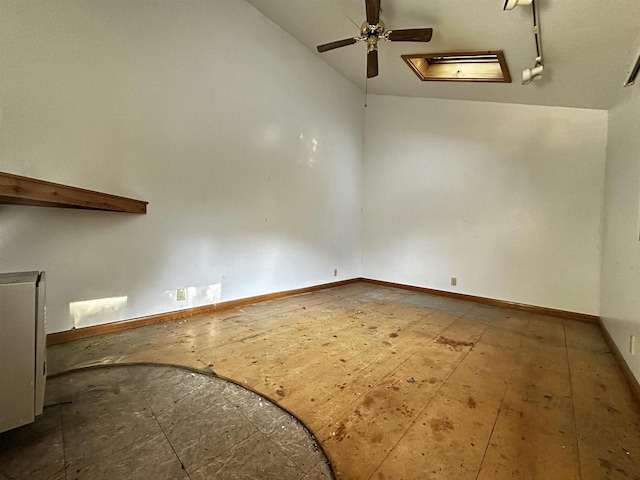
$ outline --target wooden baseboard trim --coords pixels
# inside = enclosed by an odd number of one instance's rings
[[[317,285],[234,300],[181,310],[163,313],[122,321],[64,331],[47,335],[47,345],[49,346],[110,333],[118,332],[150,325],[188,318],[198,315],[221,311],[265,301],[336,287],[358,282],[358,278]]]
[[[397,288],[446,297],[505,308],[513,309],[551,316],[579,321],[589,323],[598,324],[600,320],[598,316],[537,306],[471,295],[434,289],[365,278],[361,278],[360,281],[388,287]]]
[[[634,375],[613,339],[603,323],[602,318],[598,323],[602,334],[622,373],[633,395],[638,403],[640,404],[640,384]]]
[[[47,335],[47,345],[50,346],[90,337],[132,329],[155,324],[178,320],[204,314],[236,308],[254,303],[276,299],[354,283],[359,281],[377,285],[414,291],[422,293],[447,297],[505,308],[514,309],[601,325],[600,318],[596,316],[494,299],[403,284],[366,278],[351,279],[267,294],[181,310],[163,313],[122,321],[60,332]]]

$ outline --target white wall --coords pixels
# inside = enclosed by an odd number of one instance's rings
[[[298,287],[362,276],[593,314],[599,314],[600,244],[607,112],[547,107],[370,96],[364,135],[363,93],[242,0],[172,2],[0,0],[0,170],[150,201],[147,216],[0,205],[0,271],[43,269],[48,273],[49,328],[52,332]],[[626,149],[638,148],[623,122],[635,107],[625,104],[612,112],[611,136],[624,136]],[[630,294],[625,312],[609,314],[629,325],[635,305]],[[72,302],[126,297],[126,301],[77,305],[71,314]],[[175,288],[194,287],[187,302],[176,302]],[[610,146],[610,162],[632,161]],[[603,285],[603,312],[613,296]],[[458,277],[458,287],[449,286],[449,277]],[[367,159],[363,175],[363,135]],[[361,232],[361,195],[365,210]]]
[[[363,275],[367,277],[589,314],[599,314],[601,232],[607,125],[607,113],[602,111],[549,107],[380,96],[370,96],[366,112],[363,217]],[[450,277],[457,277],[458,287],[450,286]]]
[[[640,124],[640,87],[636,85],[625,90],[626,97],[616,106],[609,111],[609,126],[606,175],[605,218],[602,271],[601,316],[607,329],[636,377],[640,382],[640,186],[640,136],[637,131]],[[630,354],[630,335],[635,335],[636,341],[635,355]]]
[[[80,326],[131,318],[198,305],[360,276],[360,215],[363,114],[363,93],[245,2],[236,0],[158,2],[114,0],[0,1],[0,170],[149,201],[147,216],[0,205],[0,272],[46,269],[49,332]],[[88,305],[73,318],[69,311],[71,302],[126,296],[127,301]],[[193,287],[189,301],[176,302],[175,288]]]

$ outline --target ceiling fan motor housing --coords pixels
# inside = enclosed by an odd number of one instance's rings
[[[379,21],[376,25],[372,25],[365,21],[361,27],[361,34],[365,37],[370,38],[374,36],[378,38],[383,35],[385,30],[385,26],[383,22]]]
[[[377,43],[380,37],[384,35],[385,29],[384,23],[380,20],[376,25],[371,25],[366,21],[362,24],[361,29],[361,34],[363,38],[367,43],[367,52],[377,51]]]

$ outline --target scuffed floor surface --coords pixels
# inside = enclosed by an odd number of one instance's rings
[[[138,365],[87,369],[66,374],[47,382],[47,403],[51,405],[35,423],[0,435],[0,479],[41,480],[187,480],[260,478],[278,480],[297,479],[332,479],[331,473],[325,457],[307,430],[290,415],[249,390],[215,377],[173,367]]]
[[[173,323],[156,325],[56,346],[49,350],[50,367],[57,371],[88,364],[144,361],[178,364],[209,371],[234,380],[271,399],[293,413],[316,435],[341,479],[552,480],[640,480],[640,411],[596,325],[577,322],[363,283],[355,284],[257,304]]]

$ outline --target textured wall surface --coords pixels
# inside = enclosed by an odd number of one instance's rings
[[[363,93],[244,1],[133,2],[105,1],[2,1],[0,20],[0,170],[12,173],[149,201],[147,216],[0,205],[0,271],[47,270],[49,332],[117,320],[354,277],[360,274],[360,198],[363,126]],[[176,288],[188,287],[188,300],[176,302]]]
[[[363,274],[367,277],[590,314],[599,314],[600,259],[607,124],[607,112],[593,110],[378,96],[370,96],[366,113],[363,218]],[[450,277],[457,277],[457,287],[451,287]]]
[[[627,97],[609,112],[609,127],[606,182],[604,244],[603,248],[601,314],[606,327],[636,377],[640,382],[640,165],[640,137],[637,132],[640,121],[640,90],[637,84],[626,92]],[[635,355],[630,352],[630,335],[635,335]]]

